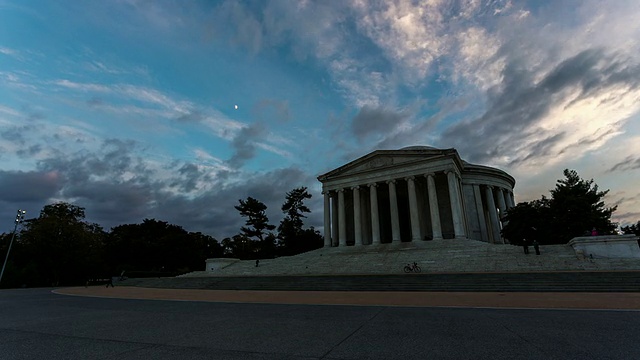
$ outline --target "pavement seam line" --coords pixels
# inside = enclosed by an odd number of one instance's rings
[[[362,324],[343,339],[335,345],[319,358],[319,360],[326,359],[328,355],[347,340],[371,321],[375,319],[380,313],[386,309],[386,307],[382,307],[377,311],[376,311],[372,317],[368,319]]]

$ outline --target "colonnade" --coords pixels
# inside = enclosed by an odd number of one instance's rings
[[[501,242],[500,231],[500,221],[507,209],[514,206],[513,194],[509,189],[483,184],[463,184],[459,173],[453,170],[446,170],[446,189],[436,189],[436,172],[362,184],[323,191],[324,199],[324,246],[347,246],[347,238],[352,238],[355,246],[370,244],[375,245],[384,242],[401,242],[401,221],[410,228],[410,241],[418,241],[426,238],[443,239],[443,228],[448,227],[448,237],[467,238],[469,233],[468,213],[465,209],[463,188],[470,185],[471,197],[476,207],[475,213],[482,233],[491,233],[491,239],[477,239],[492,242]],[[408,225],[403,215],[402,221],[399,206],[399,190],[405,195],[408,199],[408,216]],[[381,226],[382,221],[391,228],[384,236]],[[379,195],[384,195],[384,201],[380,202]],[[398,183],[407,186],[398,189]],[[439,183],[443,185],[444,181],[441,176]],[[388,209],[379,208],[388,204]],[[406,209],[407,202],[402,203]],[[485,194],[481,193],[483,187]],[[446,223],[442,224],[445,217]]]

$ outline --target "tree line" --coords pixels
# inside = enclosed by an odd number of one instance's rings
[[[91,280],[122,274],[135,277],[160,276],[170,276],[203,269],[205,259],[215,257],[229,257],[245,259],[272,258],[278,256],[293,255],[322,247],[323,240],[319,232],[312,227],[305,229],[303,220],[310,211],[303,202],[311,197],[306,187],[299,187],[287,193],[282,209],[285,216],[277,228],[269,223],[266,213],[267,206],[255,198],[240,199],[236,208],[246,221],[239,234],[219,241],[211,236],[198,232],[190,232],[177,225],[154,219],[145,219],[139,224],[117,225],[107,232],[98,224],[85,221],[85,208],[64,202],[44,206],[38,217],[25,220],[15,237],[0,287],[5,288],[26,286],[79,285]],[[3,262],[13,233],[0,234],[0,254]]]
[[[211,236],[197,232],[190,232],[177,225],[153,219],[144,219],[142,223],[119,225],[107,232],[100,225],[85,221],[85,208],[63,202],[44,206],[37,218],[26,220],[16,236],[0,287],[71,285],[83,284],[89,279],[111,276],[124,272],[130,276],[169,276],[203,269],[205,259],[215,257],[230,257],[244,259],[259,259],[293,255],[323,247],[323,238],[313,227],[304,228],[304,220],[310,209],[303,203],[311,197],[306,187],[298,187],[287,193],[281,210],[285,216],[277,227],[271,224],[266,214],[267,206],[256,198],[239,199],[235,208],[246,221],[238,234],[219,241]],[[600,191],[594,181],[581,179],[576,171],[566,169],[564,173],[565,178],[558,181],[549,198],[543,195],[540,199],[519,203],[505,213],[502,235],[512,244],[521,244],[524,239],[536,240],[541,244],[565,244],[574,237],[585,235],[595,228],[601,235],[617,233],[617,224],[610,219],[617,206],[607,207],[603,200],[609,190]],[[13,233],[0,234],[0,256],[3,260]],[[638,223],[620,228],[625,233],[640,235],[640,220]]]

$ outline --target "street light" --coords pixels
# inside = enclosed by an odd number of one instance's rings
[[[26,212],[27,211],[19,209],[16,216],[15,221],[14,231],[10,242],[2,269],[0,273],[0,283],[8,260],[8,258],[9,254],[12,246],[12,244],[16,235],[18,225],[24,221],[24,219]]]

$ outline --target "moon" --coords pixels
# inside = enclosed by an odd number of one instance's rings
[[[238,105],[234,105],[235,110],[239,109],[238,108]]]

